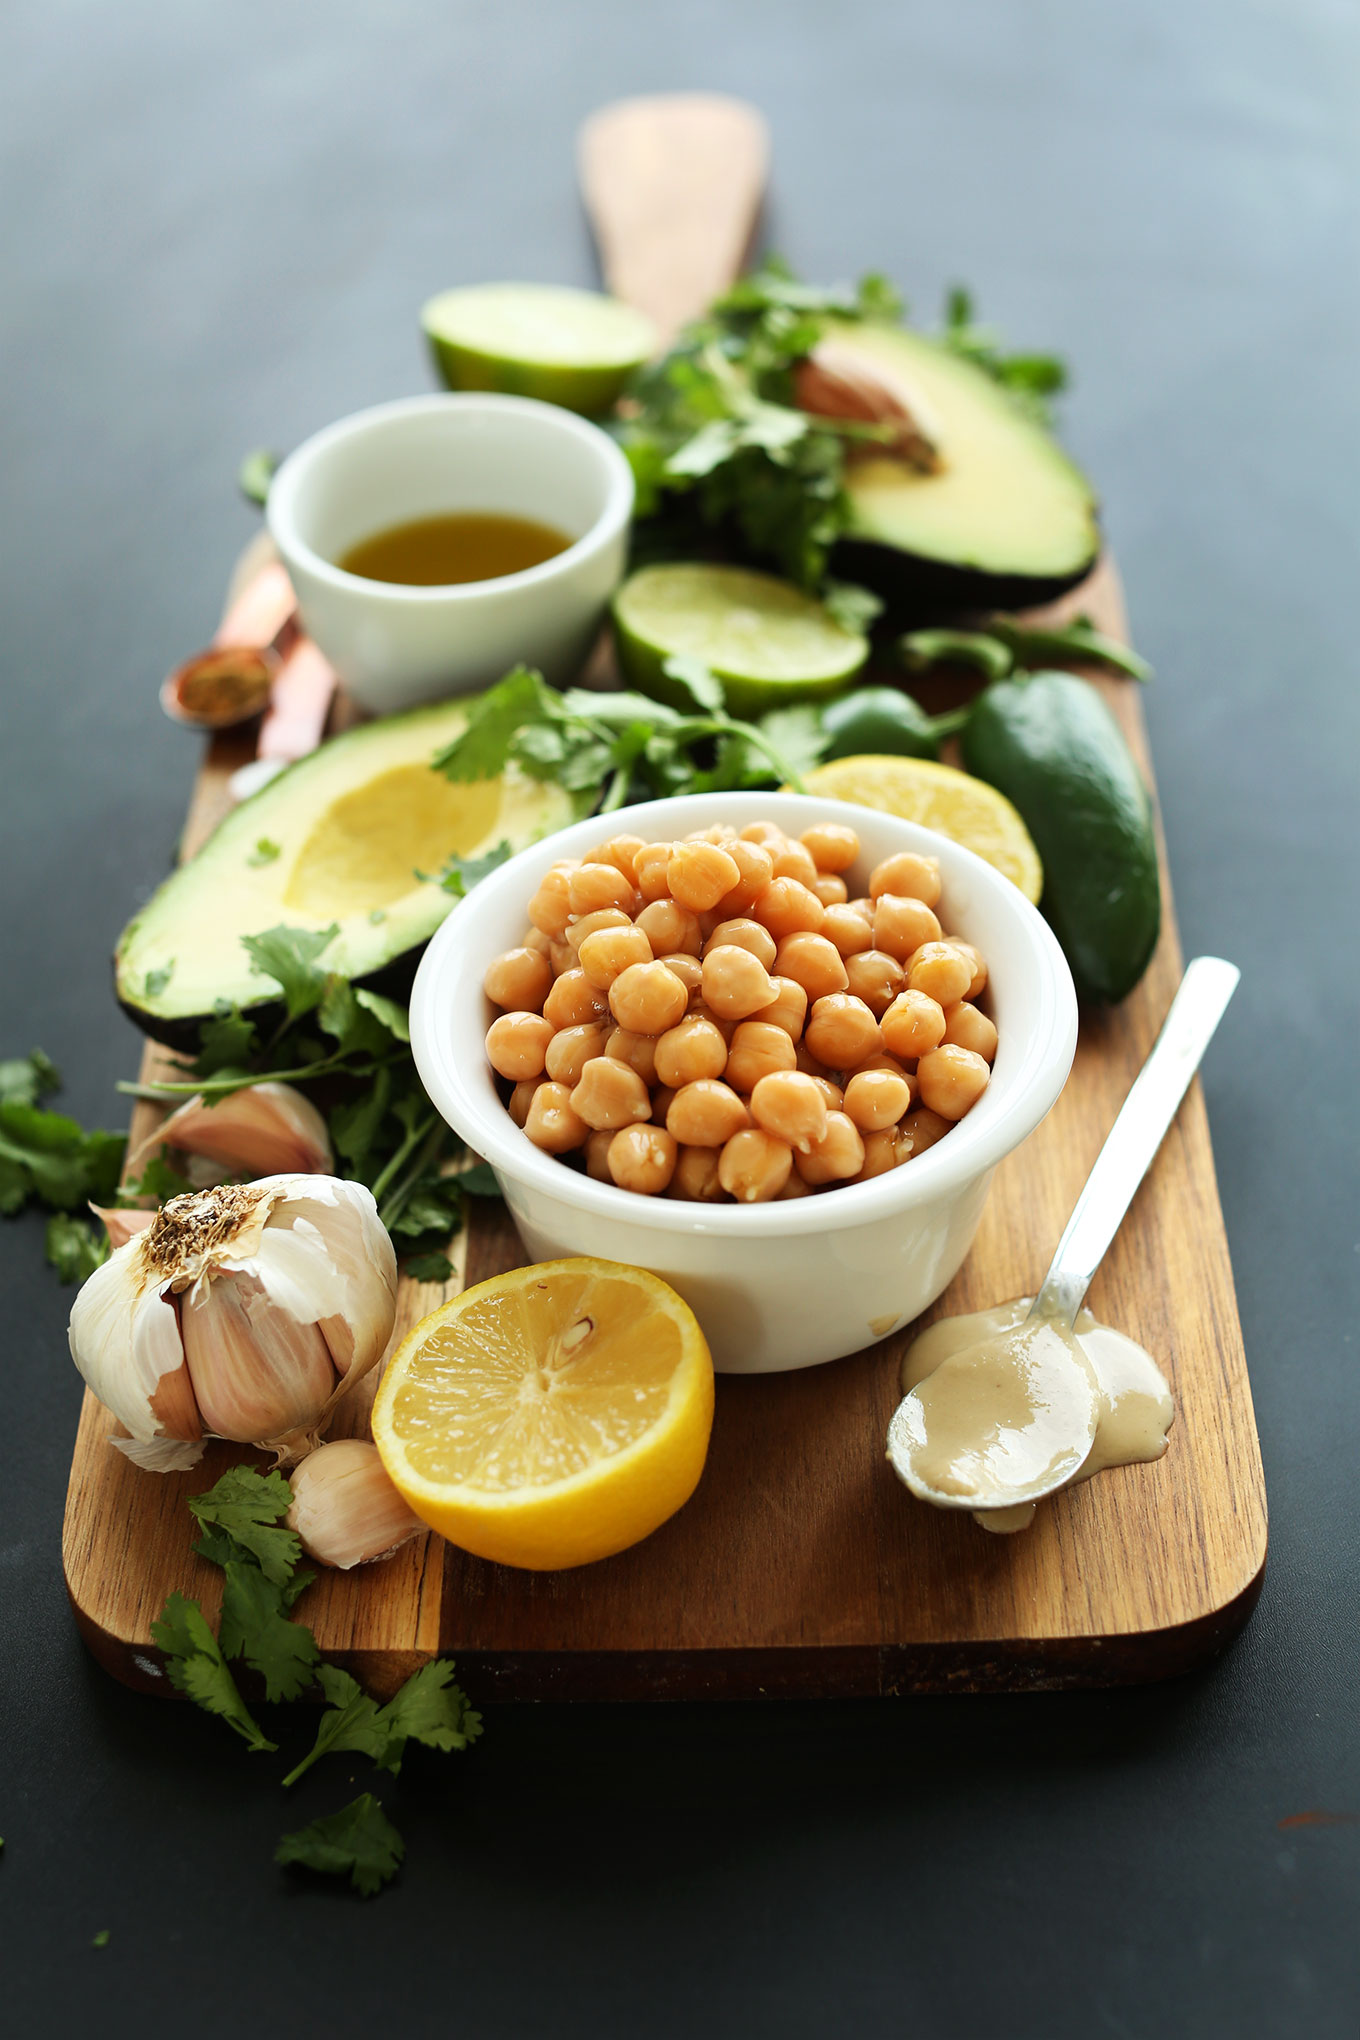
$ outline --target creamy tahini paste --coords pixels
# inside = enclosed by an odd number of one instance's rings
[[[1022,1298],[995,1308],[936,1321],[912,1343],[902,1363],[901,1382],[904,1395],[926,1383],[915,1403],[909,1449],[913,1471],[936,1493],[980,1502],[974,1519],[989,1532],[1008,1533],[1025,1528],[1034,1520],[1035,1502],[1006,1507],[1004,1496],[1061,1472],[1064,1456],[1074,1467],[1062,1484],[1080,1482],[1109,1467],[1155,1460],[1164,1454],[1174,1409],[1168,1384],[1150,1355],[1135,1342],[1082,1310],[1074,1334],[1052,1322],[1022,1348],[1008,1337],[1027,1317],[1033,1299]],[[1073,1441],[1089,1436],[1094,1422],[1094,1441],[1083,1457]],[[953,1363],[933,1389],[928,1385],[947,1360]]]

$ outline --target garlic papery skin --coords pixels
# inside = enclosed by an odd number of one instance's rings
[[[165,1145],[236,1174],[257,1178],[286,1173],[331,1174],[334,1160],[326,1123],[317,1108],[301,1093],[285,1083],[263,1082],[240,1089],[211,1104],[201,1096],[192,1098],[173,1112],[139,1148],[130,1165],[134,1166],[149,1152]]]
[[[204,1430],[273,1451],[282,1465],[312,1449],[341,1394],[381,1358],[394,1323],[397,1275],[394,1251],[366,1187],[326,1176],[281,1174],[250,1185],[225,1185],[173,1199],[155,1214],[151,1226],[116,1251],[82,1288],[71,1314],[72,1358],[93,1391],[132,1435],[114,1442],[143,1464],[187,1466],[199,1456]]]
[[[120,1248],[153,1223],[156,1215],[155,1211],[123,1207],[100,1207],[92,1202],[87,1206],[91,1212],[104,1226],[111,1251]]]
[[[387,1557],[409,1540],[424,1533],[427,1526],[411,1511],[387,1475],[375,1446],[367,1440],[343,1439],[322,1444],[295,1466],[289,1477],[295,1498],[285,1520],[298,1533],[304,1552],[319,1563],[342,1570]]]

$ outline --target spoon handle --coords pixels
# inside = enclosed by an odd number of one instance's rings
[[[1081,1193],[1033,1307],[1035,1314],[1074,1320],[1088,1288],[1168,1130],[1241,976],[1236,966],[1216,957],[1199,957],[1188,965],[1156,1042],[1130,1090]]]

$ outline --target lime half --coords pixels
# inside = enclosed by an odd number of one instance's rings
[[[788,582],[760,573],[732,567],[697,564],[662,564],[640,570],[625,582],[614,601],[613,614],[620,663],[630,683],[650,695],[688,706],[687,696],[663,673],[664,661],[679,654],[699,661],[724,682],[730,712],[748,718],[789,701],[831,695],[845,686],[868,657],[868,639],[839,625],[824,606]]]
[[[559,286],[505,283],[447,290],[428,300],[420,317],[439,373],[450,389],[495,391],[535,398],[595,417],[613,406],[629,374],[654,352],[658,338],[650,321],[627,305],[598,293]]]

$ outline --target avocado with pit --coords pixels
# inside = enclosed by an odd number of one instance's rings
[[[337,925],[321,961],[356,983],[397,994],[407,988],[421,949],[455,904],[452,895],[419,873],[436,873],[451,855],[482,855],[505,840],[516,850],[574,819],[572,797],[556,785],[529,778],[512,765],[498,779],[452,785],[430,762],[467,724],[468,697],[356,726],[292,766],[229,814],[199,851],[168,878],[124,930],[114,957],[117,997],[142,1030],[173,1048],[193,1049],[200,1024],[224,1003],[247,1010],[277,1004],[277,986],[254,971],[241,939],[282,924],[314,931]]]
[[[852,527],[835,552],[836,573],[874,588],[902,620],[994,609],[1018,609],[1050,601],[1077,585],[1092,570],[1101,547],[1096,502],[1090,484],[1049,433],[1013,396],[973,362],[906,327],[838,323],[829,335],[839,354],[860,359],[868,372],[897,392],[935,452],[933,469],[871,452],[847,463],[846,484],[852,508]]]

